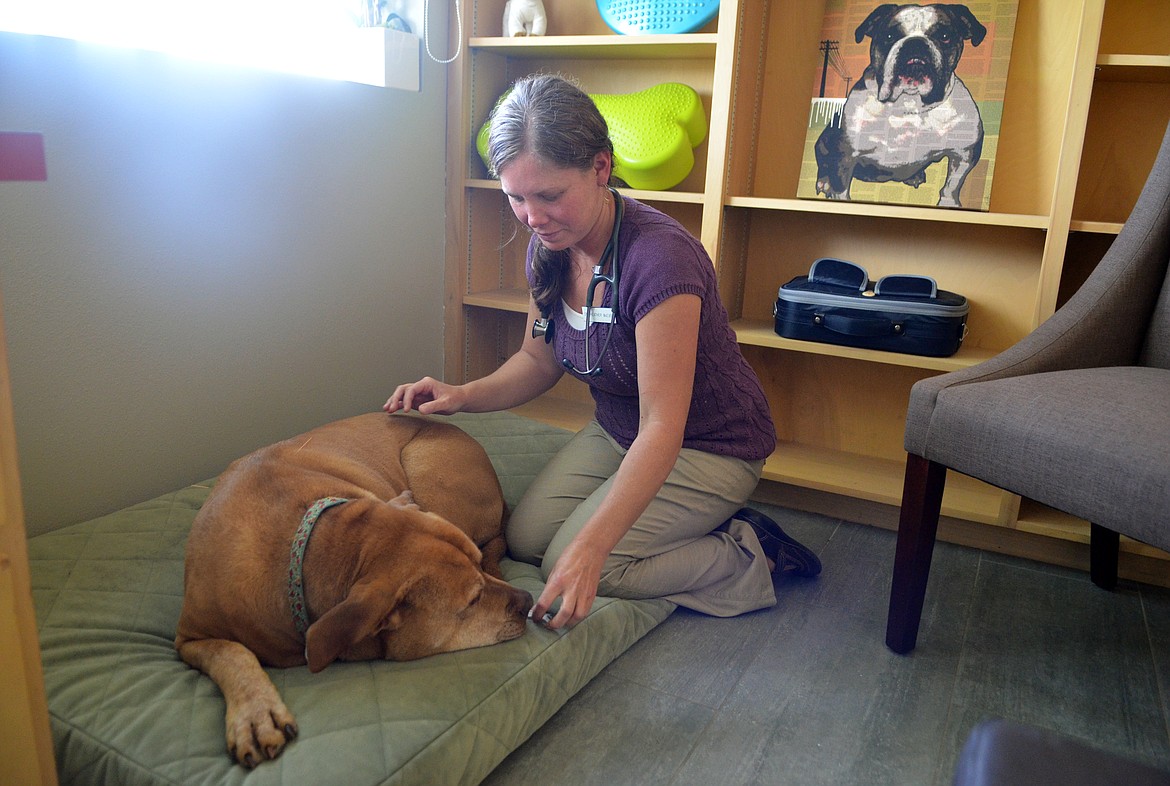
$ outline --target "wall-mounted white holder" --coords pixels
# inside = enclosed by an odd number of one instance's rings
[[[357,42],[352,51],[353,65],[347,80],[416,92],[421,90],[420,75],[420,38],[416,35],[382,27],[356,29]]]

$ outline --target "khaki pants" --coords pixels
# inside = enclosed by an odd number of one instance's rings
[[[717,616],[732,616],[776,604],[769,567],[753,530],[745,522],[727,519],[742,507],[758,483],[763,464],[684,448],[658,495],[614,549],[603,569],[598,595],[628,598],[665,598],[690,609]],[[594,420],[577,434],[545,465],[511,515],[505,533],[513,558],[540,566],[546,580],[561,553],[605,498],[625,451]]]

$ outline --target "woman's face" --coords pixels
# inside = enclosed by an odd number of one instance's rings
[[[598,153],[592,169],[584,170],[554,166],[545,162],[533,153],[525,152],[508,163],[499,173],[501,185],[517,218],[532,230],[546,247],[554,251],[580,246],[582,242],[599,235],[607,238],[609,230],[602,225],[602,208],[609,193],[604,186],[608,181],[610,165],[608,154]]]

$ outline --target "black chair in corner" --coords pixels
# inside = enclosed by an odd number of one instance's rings
[[[1078,739],[1043,728],[1005,720],[984,720],[972,730],[961,753],[951,786],[1119,786],[1170,786],[1170,772],[1088,744]]]
[[[1110,590],[1116,585],[1120,534],[1170,551],[1170,277],[1170,133],[1168,129],[1146,184],[1118,237],[1079,291],[1039,327],[1015,345],[979,365],[917,382],[911,390],[904,443],[908,453],[885,643],[896,653],[908,653],[916,643],[948,467],[1091,522],[1090,573],[1095,584]]]

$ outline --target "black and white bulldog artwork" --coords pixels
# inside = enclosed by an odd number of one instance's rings
[[[834,200],[849,200],[851,181],[879,182],[898,181],[917,188],[927,180],[925,168],[946,158],[948,170],[936,204],[945,207],[960,207],[960,192],[968,175],[981,158],[984,130],[978,107],[956,70],[967,40],[978,47],[988,31],[964,4],[881,4],[855,30],[857,44],[870,37],[870,62],[849,93],[839,118],[824,129],[815,145],[817,168],[816,192]]]

